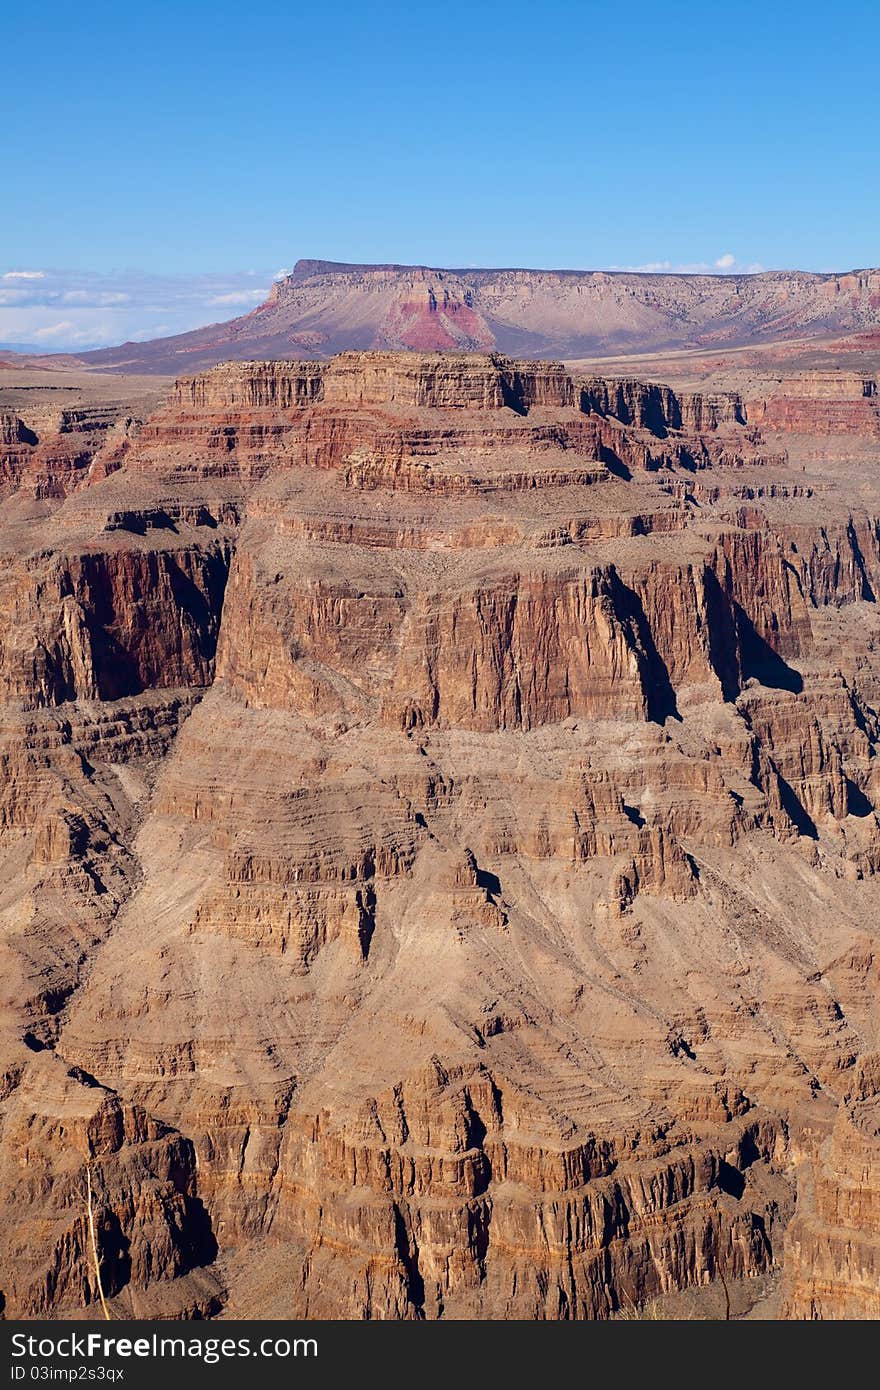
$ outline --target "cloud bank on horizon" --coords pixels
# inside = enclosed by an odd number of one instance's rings
[[[0,270],[0,344],[49,352],[84,350],[129,341],[138,341],[183,332],[247,312],[267,297],[274,273],[256,270],[189,276],[151,274],[137,271],[89,272],[14,267]]]
[[[161,275],[137,271],[87,272],[12,266],[0,272],[0,346],[45,352],[74,352],[131,341],[142,341],[184,332],[249,312],[265,299],[273,281],[292,273],[287,267],[271,272],[254,270],[196,275]],[[713,260],[686,265],[663,260],[635,266],[613,265],[607,269],[648,273],[756,273],[765,268],[757,263],[742,264],[728,251]]]
[[[741,263],[733,253],[727,252],[712,261],[705,261],[686,263],[675,263],[669,260],[656,261],[635,265],[612,265],[608,269],[636,273],[720,274],[757,274],[768,268],[758,262]]]

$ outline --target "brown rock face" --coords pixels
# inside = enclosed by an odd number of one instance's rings
[[[810,436],[862,436],[880,442],[880,395],[877,378],[866,373],[822,371],[811,371],[763,383],[766,393],[748,402],[748,419],[766,430],[798,433]]]
[[[741,392],[683,390],[489,354],[380,352],[309,362],[246,362],[183,378],[145,419],[81,430],[77,463],[63,452],[58,422],[0,407],[5,508],[0,535],[0,951],[0,1291],[8,1317],[81,1314],[97,1296],[84,1225],[87,1166],[92,1174],[105,1288],[119,1316],[604,1318],[658,1298],[710,1296],[718,1276],[745,1291],[778,1276],[784,1317],[877,1316],[878,1039],[880,507],[871,429],[848,455],[767,414]],[[852,381],[787,378],[774,398],[850,405]]]
[[[790,1318],[876,1319],[880,1314],[880,1283],[877,1253],[880,1229],[880,1059],[876,1053],[863,1055],[855,1071],[853,1091],[838,1110],[830,1137],[822,1144],[815,1168],[804,1172],[796,1215],[785,1238],[787,1251],[783,1311]]]

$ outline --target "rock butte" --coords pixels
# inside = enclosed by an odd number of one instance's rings
[[[688,391],[489,355],[346,353],[327,362],[235,363],[179,380],[167,395],[57,405],[57,392],[0,390],[0,699],[0,989],[0,1292],[6,1317],[87,1315],[98,1294],[87,1250],[85,1167],[91,1164],[105,1289],[118,1316],[601,1318],[677,1296],[772,1287],[778,1317],[866,1318],[880,1316],[880,1039],[878,1033],[880,438],[876,377],[861,372],[778,372],[748,392]]]

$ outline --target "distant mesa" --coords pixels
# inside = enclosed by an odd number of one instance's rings
[[[176,375],[203,369],[221,361],[284,358],[325,359],[343,350],[494,351],[521,357],[573,358],[681,349],[730,348],[854,333],[880,334],[880,269],[831,274],[776,270],[754,275],[708,275],[525,269],[444,269],[421,266],[344,264],[306,258],[273,287],[266,301],[242,317],[175,336],[83,353],[74,360],[96,370]]]

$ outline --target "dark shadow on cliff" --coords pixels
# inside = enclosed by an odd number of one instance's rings
[[[219,1249],[209,1214],[200,1198],[196,1197],[186,1197],[186,1208],[185,1240],[188,1260],[191,1267],[199,1267],[211,1264],[216,1258]]]
[[[739,638],[737,628],[736,608],[721,585],[714,571],[707,566],[703,575],[706,612],[706,627],[709,661],[721,684],[723,699],[728,702],[734,702],[740,692]]]
[[[876,596],[868,576],[863,553],[860,547],[852,519],[850,519],[847,528],[847,534],[851,547],[854,560],[860,574],[862,592],[861,597],[864,601],[876,602]]]
[[[814,822],[789,783],[777,772],[777,779],[781,805],[786,814],[792,822],[800,835],[816,840],[819,838],[818,830]]]
[[[130,1242],[123,1232],[119,1218],[109,1207],[102,1213],[100,1235],[100,1254],[103,1280],[107,1291],[112,1294],[118,1293],[130,1282],[132,1269],[130,1253]]]
[[[783,690],[793,693],[801,693],[803,689],[803,677],[776,652],[758,632],[752,621],[741,606],[734,601],[733,605],[739,637],[742,675],[744,680],[752,678],[768,688]]]
[[[188,615],[194,624],[200,654],[205,660],[212,661],[215,655],[229,569],[229,560],[218,554],[204,554],[202,574],[204,593],[176,560],[169,563],[169,578],[171,590],[179,610]]]
[[[874,808],[871,802],[862,790],[850,779],[846,777],[847,810],[848,814],[861,818],[865,818],[873,814]]]
[[[670,717],[680,721],[681,716],[677,708],[676,694],[670,678],[668,668],[658,650],[641,600],[636,592],[624,584],[615,572],[612,579],[612,596],[616,615],[622,623],[629,626],[631,632],[636,638],[636,649],[641,648],[643,677],[648,719],[661,725]]]
[[[142,693],[146,686],[136,656],[122,645],[113,633],[105,628],[94,626],[89,620],[89,633],[98,694],[101,700],[112,700]],[[77,698],[73,690],[69,698]]]
[[[516,375],[511,379],[502,375],[500,379],[500,385],[503,404],[520,416],[528,415],[528,409],[523,399],[522,386]]]
[[[599,449],[600,460],[612,475],[622,480],[628,481],[632,480],[632,473],[628,466],[622,461],[614,451],[607,446],[601,445]]]
[[[125,531],[132,534],[144,536],[151,530],[167,530],[178,535],[178,528],[168,513],[162,507],[145,511],[126,511],[118,514],[114,524],[114,529]]]
[[[500,896],[501,890],[501,885],[499,877],[495,874],[486,870],[476,868],[475,873],[476,883],[480,888],[484,889],[489,896],[493,898]]]
[[[411,1242],[409,1229],[398,1204],[394,1202],[395,1246],[406,1276],[407,1296],[414,1308],[418,1318],[424,1318],[425,1287],[424,1280],[419,1268],[418,1249],[413,1238]]]
[[[717,1181],[720,1189],[737,1200],[741,1199],[745,1189],[746,1181],[744,1174],[726,1160],[722,1159],[719,1166]]]

